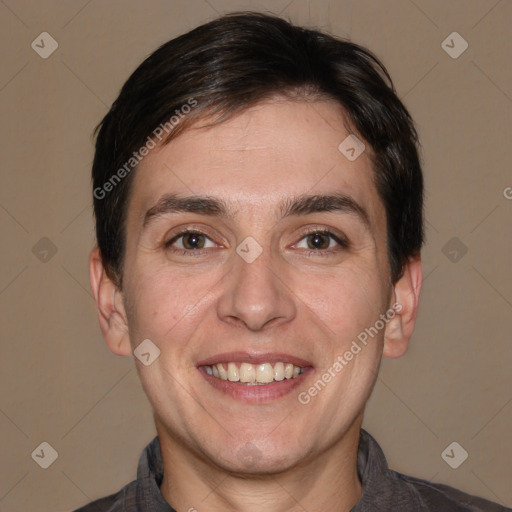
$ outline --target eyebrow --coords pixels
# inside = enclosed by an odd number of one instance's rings
[[[369,230],[371,226],[368,211],[350,196],[342,193],[311,195],[306,194],[286,199],[280,206],[281,217],[302,216],[323,212],[342,212],[356,216]],[[224,200],[206,196],[191,196],[181,197],[175,194],[165,194],[144,214],[143,228],[159,217],[169,214],[182,213],[192,213],[209,216],[220,217],[225,217],[229,215],[230,209]]]
[[[165,194],[158,200],[156,204],[149,209],[145,214],[143,224],[144,228],[151,222],[159,217],[169,214],[176,213],[193,213],[205,215],[221,217],[226,216],[229,210],[225,202],[216,198],[197,196],[180,197],[174,194]]]
[[[336,193],[324,195],[302,195],[295,198],[288,198],[281,207],[281,214],[283,218],[294,215],[307,215],[319,212],[341,212],[351,214],[357,217],[367,228],[371,228],[370,218],[366,209],[350,196],[343,193]]]

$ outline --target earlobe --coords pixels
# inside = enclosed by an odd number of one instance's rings
[[[398,358],[405,354],[408,347],[409,340],[413,332],[416,320],[422,283],[422,275],[421,258],[419,256],[409,260],[404,269],[403,276],[395,283],[391,304],[396,313],[386,326],[384,337],[383,357],[392,358]]]
[[[103,265],[99,248],[95,247],[91,252],[89,260],[89,268],[91,288],[96,305],[100,327],[106,343],[110,350],[115,354],[123,356],[131,355],[131,349],[126,314],[122,299],[122,295],[117,286],[108,276]]]

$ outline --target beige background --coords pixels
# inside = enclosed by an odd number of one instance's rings
[[[417,122],[423,143],[427,194],[428,243],[424,253],[425,281],[418,326],[409,351],[402,360],[385,361],[364,424],[383,446],[392,469],[457,487],[512,507],[512,408],[511,355],[512,303],[511,238],[512,196],[511,150],[512,78],[512,0],[343,0],[331,1],[283,0],[254,2],[211,0],[90,1],[84,0],[0,0],[1,45],[0,94],[2,156],[0,200],[1,269],[0,274],[1,364],[0,411],[0,511],[65,511],[117,490],[134,477],[140,450],[154,435],[151,412],[139,385],[133,361],[112,356],[105,347],[97,323],[88,281],[87,256],[93,242],[90,177],[93,148],[91,134],[135,66],[161,43],[221,13],[238,9],[271,10],[300,23],[316,26],[370,47],[388,66],[400,94]],[[58,459],[45,471],[35,463],[30,454],[44,440],[58,451]],[[454,440],[468,451],[470,457],[456,470],[450,468],[440,454]],[[451,32],[458,31],[470,45],[458,59],[452,59],[440,46]],[[49,32],[60,47],[47,59],[42,59],[30,46],[42,31]],[[58,250],[53,256],[45,242],[32,249],[45,236]],[[459,247],[445,244],[457,236]],[[460,243],[468,249],[466,254],[460,259]]]

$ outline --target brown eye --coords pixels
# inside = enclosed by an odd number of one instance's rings
[[[168,248],[172,248],[180,250],[192,251],[197,250],[212,248],[216,245],[209,237],[202,233],[190,231],[185,231],[175,236],[164,245]]]
[[[308,250],[312,252],[325,253],[331,253],[335,251],[349,248],[349,241],[344,237],[340,237],[329,231],[322,231],[312,231],[304,235],[299,242],[299,243],[294,246],[296,248]]]
[[[186,249],[200,249],[204,248],[205,242],[205,236],[201,234],[197,233],[188,233],[183,236],[183,247]]]
[[[329,248],[330,244],[331,238],[328,234],[322,233],[313,233],[307,236],[307,244],[309,249],[325,249]]]

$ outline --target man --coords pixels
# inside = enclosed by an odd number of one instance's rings
[[[375,383],[382,357],[399,357],[405,353],[415,322],[422,279],[420,252],[423,241],[423,183],[417,148],[417,136],[410,116],[395,94],[388,73],[372,54],[359,46],[261,14],[243,13],[224,16],[165,44],[141,64],[126,83],[99,130],[93,169],[93,188],[98,246],[90,255],[90,276],[103,336],[114,354],[134,357],[142,384],[152,406],[158,435],[141,456],[137,479],[115,494],[87,506],[81,511],[262,511],[501,511],[503,507],[444,486],[389,471],[377,442],[361,428],[365,406]]]

